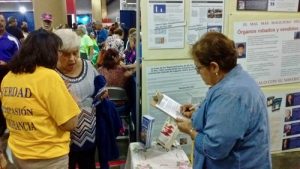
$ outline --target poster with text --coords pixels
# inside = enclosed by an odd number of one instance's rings
[[[204,33],[213,31],[218,32],[223,32],[224,12],[224,1],[222,0],[190,0],[190,22],[188,27],[188,31],[187,40],[189,44],[194,44]]]
[[[292,12],[300,12],[300,0],[237,0],[237,10],[252,10],[269,11],[273,11]]]
[[[148,11],[148,46],[150,49],[171,48],[184,48],[184,28],[185,24],[184,17],[184,0],[149,0]]]
[[[300,80],[300,19],[283,19],[279,20],[268,20],[256,21],[234,22],[234,34],[233,36],[238,54],[238,63],[242,65],[257,82],[261,86],[275,85],[279,84],[299,82]]]
[[[158,137],[162,127],[167,117],[165,113],[154,107],[150,106],[150,102],[157,91],[167,95],[173,99],[177,102],[181,104],[185,104],[189,103],[196,104],[200,104],[203,100],[207,92],[208,88],[203,82],[200,76],[196,72],[194,64],[175,64],[173,65],[152,66],[147,68],[147,81],[148,87],[147,96],[149,101],[148,108],[148,113],[155,118],[155,125],[153,128],[153,137],[156,138]],[[187,146],[183,146],[184,150],[190,153],[191,151],[191,140],[189,136],[185,134],[180,133],[178,137],[178,142],[184,143],[188,142]]]
[[[278,90],[275,92],[265,92],[266,98],[267,98],[266,102],[268,107],[269,119],[270,126],[271,142],[271,152],[285,151],[289,151],[300,148],[300,90],[294,90],[284,91]]]

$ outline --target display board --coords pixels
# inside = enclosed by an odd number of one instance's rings
[[[244,68],[257,82],[260,86],[273,85],[298,82],[300,81],[300,30],[300,18],[296,19],[281,19],[271,20],[267,19],[263,20],[259,20],[234,22],[233,34],[233,38],[236,44],[236,47],[238,51],[238,61]]]
[[[149,21],[143,18],[149,18],[152,11],[154,14],[154,3],[150,8],[148,1],[141,1],[142,42],[143,46],[142,54],[143,58],[142,69],[142,113],[155,116],[157,120],[155,125],[159,125],[165,120],[166,116],[162,113],[150,106],[150,99],[157,89],[181,103],[192,102],[193,98],[198,98],[199,103],[205,95],[207,88],[203,83],[200,76],[192,70],[193,62],[189,53],[191,45],[203,34],[209,30],[208,27],[211,26],[213,31],[221,31],[236,42],[236,47],[245,48],[238,61],[262,87],[268,99],[267,99],[270,121],[270,125],[272,140],[272,152],[281,152],[298,150],[299,146],[298,141],[300,137],[298,134],[298,127],[300,123],[297,118],[299,104],[291,107],[286,106],[287,94],[293,94],[297,99],[300,91],[296,88],[287,88],[296,84],[299,86],[300,78],[300,50],[299,46],[300,41],[298,38],[300,29],[299,24],[300,13],[288,7],[284,8],[279,0],[271,0],[277,5],[272,12],[263,9],[247,10],[237,10],[239,0],[230,0],[226,1],[218,0],[213,1],[209,0],[204,1],[200,0],[190,0],[188,1],[183,1],[184,7],[184,28],[185,38],[183,48],[179,47],[170,49],[170,48],[159,47],[151,48],[149,30],[155,28],[155,25],[149,25]],[[296,120],[288,122],[284,122],[284,117],[286,109],[290,109]],[[283,129],[286,124],[291,124],[285,128],[290,128],[293,134],[289,135],[285,134]],[[266,2],[263,0],[255,4],[259,6],[267,5],[272,1],[270,0]],[[283,142],[291,144],[283,150]],[[282,0],[281,2],[295,2],[291,0]],[[154,129],[154,135],[158,135],[158,131]],[[256,32],[251,33],[251,30]],[[287,6],[291,4],[286,3]]]
[[[290,151],[298,151],[300,147],[300,92],[299,83],[292,84],[284,85],[279,85],[271,87],[266,87],[262,89],[266,97],[266,102],[268,107],[269,119],[271,134],[271,151],[277,153],[275,152]]]

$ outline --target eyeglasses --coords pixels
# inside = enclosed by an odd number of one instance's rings
[[[195,69],[198,74],[200,73],[201,69],[202,69],[206,66],[203,66],[195,65]]]

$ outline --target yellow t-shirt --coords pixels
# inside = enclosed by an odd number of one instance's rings
[[[37,67],[34,73],[18,74],[14,74],[10,72],[5,76],[1,84],[2,106],[3,112],[6,119],[7,125],[10,132],[10,136],[8,142],[9,146],[12,150],[15,156],[21,159],[49,159],[65,155],[69,153],[70,133],[62,130],[58,127],[73,117],[79,114],[80,110],[76,103],[68,91],[64,82],[58,74],[53,70],[42,67]]]

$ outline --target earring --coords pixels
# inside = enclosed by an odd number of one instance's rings
[[[218,76],[218,73],[216,71],[216,76]]]

